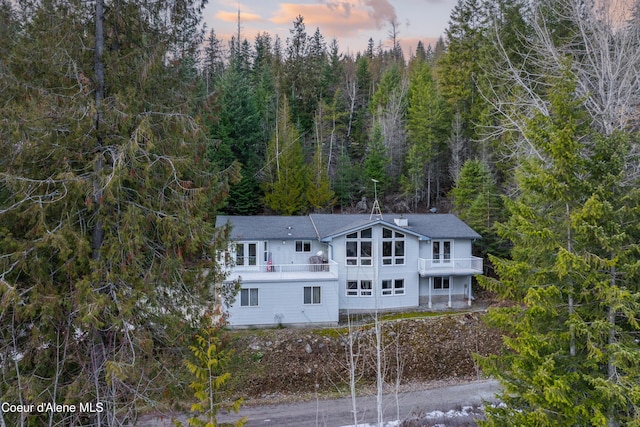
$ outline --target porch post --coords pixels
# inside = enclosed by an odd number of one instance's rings
[[[453,278],[453,276],[449,276],[449,280],[448,299],[448,307],[451,308],[452,306],[452,289],[454,285]]]
[[[430,310],[432,307],[432,298],[431,294],[432,294],[433,281],[433,277],[431,276],[429,276],[428,281],[428,306]]]
[[[468,306],[471,306],[472,304],[472,277],[470,274],[468,277]]]

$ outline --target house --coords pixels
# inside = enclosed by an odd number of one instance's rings
[[[231,225],[231,257],[236,263],[229,267],[228,281],[239,279],[243,287],[229,311],[230,326],[243,327],[265,325],[337,324],[340,313],[349,313],[398,310],[416,308],[423,305],[430,308],[437,303],[451,307],[454,302],[464,301],[471,306],[472,298],[472,275],[482,274],[482,259],[472,256],[472,242],[482,237],[453,214],[356,215],[348,214],[312,214],[308,216],[218,216],[216,226]]]

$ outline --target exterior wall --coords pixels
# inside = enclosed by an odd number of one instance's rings
[[[261,240],[252,240],[232,242],[232,248],[237,243],[255,243],[257,246],[257,265],[249,267],[243,266],[238,269],[249,270],[262,271],[266,272],[266,268],[268,260],[268,254],[270,251],[272,258],[272,264],[277,265],[283,265],[292,264],[296,265],[309,264],[310,257],[316,255],[319,251],[323,251],[325,258],[326,256],[327,246],[317,240],[308,239],[303,242],[310,242],[311,251],[305,252],[296,252],[296,240],[271,240],[267,241]],[[265,241],[266,243],[266,251],[265,248]]]
[[[451,289],[433,289],[433,277],[420,277],[419,282],[419,294],[420,304],[424,305],[428,304],[429,292],[429,288],[431,285],[431,296],[432,302],[447,302],[450,294],[451,294],[452,300],[467,300],[469,291],[468,286],[470,276],[446,276],[449,277]]]
[[[452,301],[467,300],[469,277],[464,271],[457,276],[450,276],[450,289],[434,289],[429,277],[420,277],[418,269],[418,259],[432,259],[432,241],[421,241],[412,234],[404,233],[404,264],[383,264],[382,250],[383,242],[383,225],[372,226],[371,243],[371,265],[347,265],[346,234],[334,238],[329,244],[313,239],[303,240],[310,243],[310,251],[296,252],[296,240],[268,240],[266,250],[264,240],[249,241],[257,244],[257,266],[237,266],[228,280],[242,276],[242,289],[258,289],[258,306],[240,306],[240,294],[229,311],[229,322],[232,327],[320,324],[325,325],[337,324],[340,311],[358,311],[389,310],[416,307],[422,304],[428,304],[429,286],[431,282],[431,301],[435,303]],[[471,258],[471,239],[436,239],[451,241],[451,259]],[[372,282],[371,295],[348,295],[347,282],[367,280]],[[310,258],[319,252],[323,251],[324,256],[336,263],[319,272],[309,268]],[[321,286],[321,304],[304,304],[304,289],[308,286]],[[393,283],[401,279],[404,285],[403,294],[397,293],[395,288],[382,290],[383,280]],[[271,252],[273,270],[267,271],[268,252]],[[431,271],[431,275],[440,273]]]
[[[303,240],[311,243],[311,250],[308,252],[296,252],[295,250],[296,240],[272,240],[268,242],[268,249],[272,254],[272,260],[273,264],[309,264],[309,258],[322,250],[326,257],[326,246],[317,240],[310,240]]]
[[[472,241],[469,239],[433,239],[440,241],[449,241],[453,242],[452,245],[451,258],[470,258],[472,255]],[[433,246],[432,241],[427,241],[422,243],[420,247],[419,258],[429,259],[433,259]]]
[[[258,306],[241,306],[239,293],[236,300],[229,310],[229,324],[234,327],[268,326],[314,324],[332,325],[338,323],[338,283],[336,279],[327,281],[295,281],[275,283],[262,282],[246,283],[241,284],[243,289],[258,289]],[[304,304],[304,286],[319,286],[321,290],[321,304]]]
[[[334,239],[331,244],[332,259],[339,264],[339,303],[341,311],[360,310],[390,309],[419,306],[419,292],[417,266],[419,243],[417,237],[405,233],[405,259],[403,265],[382,265],[382,226],[375,226],[372,231],[372,266],[350,266],[345,264],[346,254],[346,239],[344,235]],[[347,296],[347,281],[372,280],[371,296]],[[404,294],[400,295],[393,294],[393,289],[391,295],[383,295],[382,288],[382,281],[387,280],[395,281],[397,279],[404,279]],[[377,277],[377,281],[373,280]]]

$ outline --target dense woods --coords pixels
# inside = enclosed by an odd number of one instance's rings
[[[496,269],[482,284],[518,304],[492,313],[492,322],[510,332],[504,355],[480,360],[485,372],[503,380],[505,406],[489,409],[487,425],[640,425],[640,322],[640,247],[638,110],[640,106],[640,9],[636,1],[556,0],[459,0],[451,14],[447,32],[434,46],[421,43],[404,53],[396,39],[364,41],[360,53],[344,54],[338,40],[326,40],[320,29],[307,29],[303,16],[294,17],[288,38],[262,32],[250,41],[240,31],[229,41],[219,40],[214,29],[201,29],[202,3],[187,0],[159,1],[0,0],[0,370],[0,402],[105,402],[103,413],[0,414],[0,425],[118,425],[135,421],[139,409],[184,388],[175,372],[165,370],[169,360],[179,365],[189,344],[184,331],[199,327],[200,316],[210,308],[212,288],[221,281],[220,254],[226,243],[225,230],[213,229],[215,213],[242,214],[370,211],[375,178],[383,210],[399,212],[454,212],[485,237],[478,247]]]

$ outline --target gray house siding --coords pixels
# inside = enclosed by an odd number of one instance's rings
[[[230,250],[237,263],[229,268],[228,281],[240,279],[243,289],[228,312],[230,325],[236,327],[317,324],[337,324],[340,312],[365,312],[409,309],[444,302],[451,306],[453,302],[465,301],[471,303],[471,276],[482,272],[482,260],[471,256],[472,241],[481,237],[452,214],[407,215],[400,221],[395,221],[394,215],[385,215],[389,219],[371,218],[367,215],[341,215],[316,214],[306,217],[283,217],[269,216],[247,217],[218,217],[217,226],[232,225]]]

